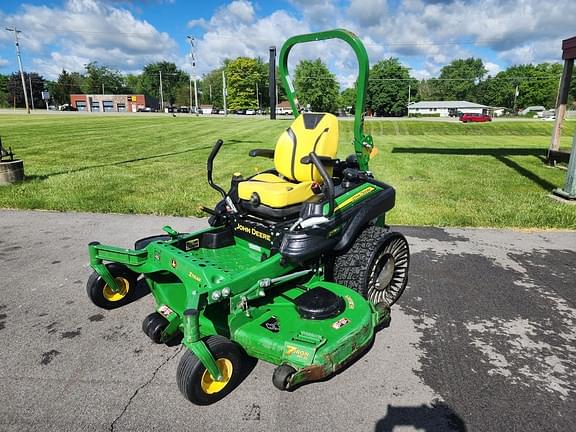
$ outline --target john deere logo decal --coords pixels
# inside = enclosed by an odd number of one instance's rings
[[[172,258],[171,263],[172,268],[176,268],[177,267],[177,263],[175,259],[173,259]]]

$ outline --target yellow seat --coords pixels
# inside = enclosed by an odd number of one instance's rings
[[[274,163],[277,174],[269,173],[261,173],[246,181],[240,182],[238,186],[239,198],[246,201],[251,201],[256,194],[260,204],[274,208],[281,208],[302,203],[315,195],[311,188],[313,184],[322,182],[321,176],[317,169],[311,164],[302,164],[301,159],[314,151],[318,156],[336,158],[338,142],[338,121],[334,115],[326,113],[303,113],[295,119],[293,123],[279,138],[274,151]],[[331,166],[325,166],[330,175],[332,171]]]

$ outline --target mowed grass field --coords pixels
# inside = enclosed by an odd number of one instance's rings
[[[256,118],[207,118],[182,115],[177,117],[137,115],[5,115],[0,115],[0,135],[5,146],[10,146],[25,161],[26,181],[16,185],[0,187],[0,207],[6,208],[201,216],[199,205],[213,206],[219,197],[206,183],[206,159],[215,140],[221,137],[225,143],[215,163],[215,181],[226,187],[234,171],[247,176],[272,166],[270,160],[259,158],[248,158],[248,151],[253,148],[273,148],[278,136],[291,123],[286,120],[273,121]],[[390,224],[535,228],[576,228],[576,206],[562,204],[548,197],[551,190],[564,184],[566,171],[545,167],[543,162],[549,143],[552,124],[545,122],[502,121],[485,124],[466,124],[432,121],[368,121],[365,127],[373,136],[380,153],[371,161],[371,168],[378,178],[397,188],[397,205],[387,218]],[[352,153],[352,121],[340,121],[340,158]],[[567,122],[563,135],[562,148],[570,148],[576,122]]]

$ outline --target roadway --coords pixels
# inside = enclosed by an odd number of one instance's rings
[[[194,407],[180,395],[174,378],[181,348],[153,345],[141,331],[141,319],[153,310],[150,296],[116,311],[98,310],[85,296],[85,283],[90,273],[87,263],[86,244],[93,240],[129,247],[136,238],[157,233],[166,222],[181,231],[205,225],[205,220],[147,216],[41,212],[0,210],[0,431],[140,431],[144,430],[245,431],[508,431],[573,431],[575,421],[576,371],[574,360],[576,353],[576,232],[399,227],[408,237],[412,251],[409,288],[393,311],[391,327],[380,331],[370,352],[334,378],[289,392],[276,391],[271,382],[273,367],[261,361],[233,394],[211,407]]]

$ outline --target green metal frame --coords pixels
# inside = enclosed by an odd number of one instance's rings
[[[360,168],[365,171],[368,170],[370,156],[373,146],[373,138],[369,135],[364,135],[363,127],[364,121],[364,114],[369,73],[369,62],[367,53],[364,46],[359,38],[353,33],[344,29],[334,29],[328,31],[297,35],[290,38],[283,44],[279,56],[279,73],[295,118],[300,114],[298,101],[295,89],[290,79],[288,68],[288,57],[293,46],[297,44],[332,39],[339,39],[349,44],[355,52],[358,61],[359,71],[356,86],[356,95],[354,129],[354,146]]]

